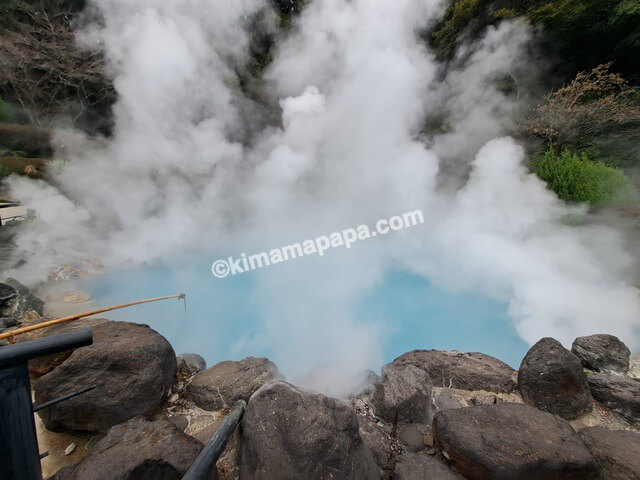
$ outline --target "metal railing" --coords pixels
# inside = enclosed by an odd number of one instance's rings
[[[29,360],[39,357],[92,344],[93,338],[91,327],[70,332],[0,347],[0,478],[4,480],[42,480],[40,459],[46,457],[46,452],[41,455],[38,450],[34,414],[35,409],[42,409],[86,392],[93,388],[86,388],[51,401],[34,408],[32,401],[28,364]]]
[[[211,473],[214,472],[217,478],[216,462],[224,450],[235,429],[239,423],[244,413],[246,406],[246,402],[242,400],[238,400],[207,445],[203,449],[190,468],[183,477],[182,480],[207,480],[211,478]]]

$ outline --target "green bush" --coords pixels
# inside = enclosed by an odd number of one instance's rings
[[[577,154],[565,149],[558,155],[551,148],[532,161],[532,170],[562,199],[568,202],[588,203],[594,207],[606,207],[628,205],[636,200],[636,191],[628,178],[622,171],[599,162],[589,160],[585,154]]]

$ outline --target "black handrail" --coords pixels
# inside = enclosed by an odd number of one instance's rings
[[[42,356],[92,344],[92,328],[82,328],[66,333],[60,334],[0,347],[0,368],[2,368],[23,363],[31,359]]]
[[[92,330],[88,328],[11,345],[0,346],[0,478],[4,480],[42,480],[40,461],[41,456],[38,450],[28,366],[28,360],[42,356],[92,344]]]
[[[203,449],[190,468],[183,477],[182,480],[208,480],[213,469],[217,461],[242,417],[246,406],[246,402],[242,400],[238,400],[218,429],[210,441]]]

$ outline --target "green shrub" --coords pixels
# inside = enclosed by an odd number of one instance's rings
[[[566,150],[558,155],[550,148],[542,155],[534,159],[532,166],[533,171],[562,199],[568,202],[584,202],[596,207],[605,207],[626,205],[636,200],[636,192],[627,176],[619,169],[610,167],[602,163],[589,160],[585,154],[579,154]]]

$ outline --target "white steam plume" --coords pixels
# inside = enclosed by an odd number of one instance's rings
[[[600,227],[578,227],[565,224],[566,215],[579,212],[564,205],[522,166],[523,150],[505,137],[516,103],[497,91],[491,81],[520,62],[528,32],[525,25],[507,22],[490,30],[443,79],[439,65],[415,33],[441,11],[438,0],[327,0],[311,2],[302,13],[292,34],[283,42],[265,76],[265,91],[282,107],[282,126],[265,128],[244,146],[234,141],[244,121],[239,106],[245,100],[231,66],[243,64],[249,42],[241,25],[263,4],[256,1],[136,0],[93,0],[104,17],[104,25],[84,33],[82,41],[100,41],[104,45],[119,98],[115,110],[116,132],[105,148],[75,157],[57,178],[62,192],[25,179],[11,182],[15,195],[41,214],[41,220],[22,232],[19,242],[29,262],[16,275],[33,280],[60,255],[97,254],[111,267],[170,257],[176,250],[259,251],[418,208],[425,212],[426,226],[306,262],[304,275],[285,266],[263,270],[258,286],[267,334],[255,346],[271,345],[275,360],[286,374],[301,375],[318,366],[341,370],[344,380],[325,383],[326,375],[306,376],[301,383],[336,393],[344,393],[357,370],[381,365],[380,337],[386,328],[354,317],[353,306],[381,277],[389,266],[398,264],[448,288],[479,291],[510,303],[510,313],[520,334],[529,343],[549,334],[568,344],[576,335],[607,330],[639,348],[637,332],[640,304],[636,290],[624,282],[630,260],[616,231]],[[425,117],[438,109],[448,112],[451,130],[423,141],[421,133]],[[462,165],[466,177],[446,178],[449,164]],[[55,220],[45,213],[55,205],[58,210]],[[448,184],[462,185],[460,189],[442,188]]]

